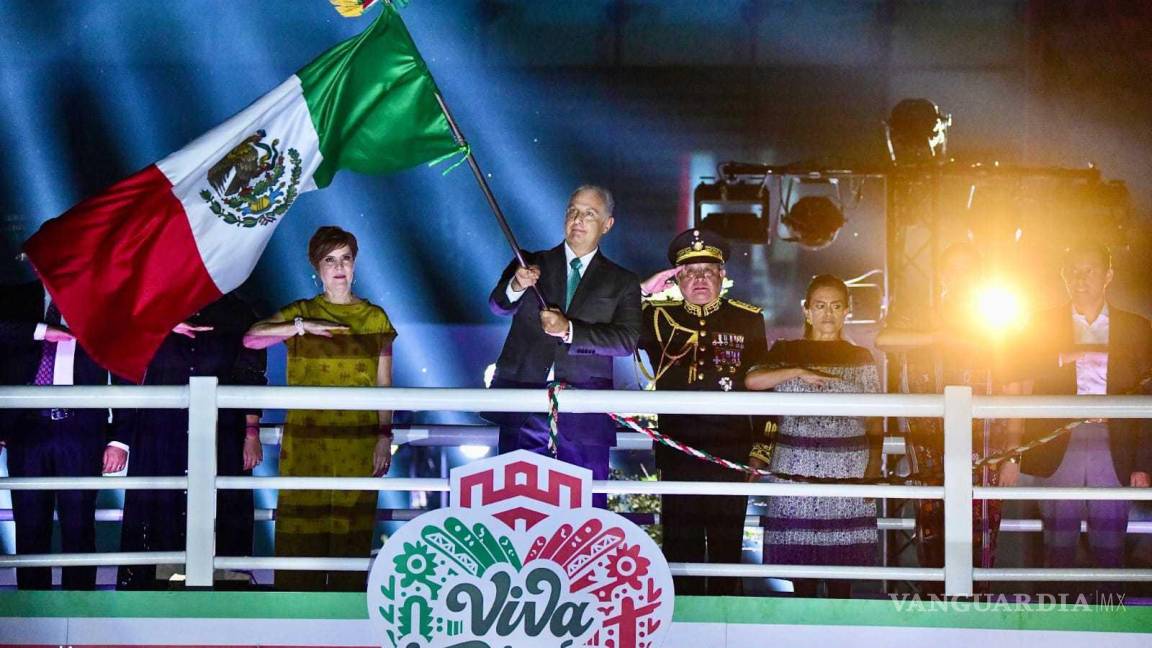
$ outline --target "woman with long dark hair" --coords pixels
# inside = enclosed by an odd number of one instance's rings
[[[794,393],[879,393],[881,388],[878,372],[870,352],[843,339],[843,328],[849,309],[848,287],[834,275],[819,275],[810,282],[803,304],[805,322],[803,339],[777,341],[769,351],[765,363],[749,371],[744,381],[747,389]],[[768,500],[764,540],[764,561],[769,564],[871,565],[876,563],[878,538],[876,505],[872,499],[833,497],[773,497]],[[812,416],[781,416],[771,454],[753,450],[751,464],[775,473],[766,480],[775,483],[805,482],[809,479],[861,478],[879,474],[882,431],[879,422],[857,417]],[[793,586],[798,596],[815,596],[818,581],[796,579]],[[828,581],[828,595],[836,598],[850,596],[850,583],[843,581]]]

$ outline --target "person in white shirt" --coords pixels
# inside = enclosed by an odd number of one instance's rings
[[[1039,351],[1035,373],[1035,393],[1097,395],[1134,393],[1152,368],[1152,326],[1146,318],[1117,308],[1107,301],[1107,288],[1113,278],[1110,253],[1105,246],[1084,242],[1066,250],[1061,272],[1071,301],[1034,318]],[[1058,487],[1148,487],[1152,461],[1152,439],[1148,438],[1145,422],[1130,419],[1086,420],[1056,439],[1023,455],[1021,471],[1036,476],[1038,485]],[[1074,567],[1080,536],[1081,521],[1086,518],[1091,555],[1098,568],[1122,568],[1130,502],[1122,500],[1041,501],[1045,541],[1045,560],[1047,567]],[[1048,420],[1028,421],[1029,440],[1049,434],[1064,422]]]

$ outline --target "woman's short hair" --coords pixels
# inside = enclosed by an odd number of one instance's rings
[[[356,237],[349,232],[337,226],[323,226],[318,228],[309,241],[308,248],[308,254],[310,262],[315,269],[323,259],[334,250],[347,245],[354,259],[358,253],[358,246]]]

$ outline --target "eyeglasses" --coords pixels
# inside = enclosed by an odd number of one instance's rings
[[[710,268],[701,270],[693,270],[685,268],[678,275],[678,279],[682,281],[699,280],[704,280],[711,281],[717,279],[720,275],[719,269]]]
[[[575,207],[569,207],[564,215],[567,222],[571,222],[579,219],[584,224],[591,224],[597,222],[600,218],[599,213],[593,209],[589,209],[581,210]]]

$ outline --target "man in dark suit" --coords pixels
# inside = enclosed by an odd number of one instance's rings
[[[123,470],[128,454],[127,437],[107,442],[108,410],[48,408],[39,410],[10,410],[0,413],[6,420],[9,475],[16,477],[86,477]],[[5,288],[0,299],[0,340],[3,356],[3,385],[107,385],[110,375],[85,353],[68,331],[56,307],[39,281]],[[64,553],[86,553],[95,552],[95,490],[45,491],[20,490],[12,492],[17,554],[40,554],[50,552],[54,507],[58,512]],[[61,585],[66,589],[95,589],[96,567],[64,567]],[[50,589],[51,568],[18,568],[17,581],[19,589]]]
[[[225,385],[267,385],[265,374],[266,351],[244,348],[244,334],[257,318],[252,308],[232,292],[207,306],[176,327],[159,348],[148,367],[144,385],[187,385],[192,376],[215,376]],[[128,468],[128,476],[185,476],[188,468],[188,411],[181,409],[117,410],[115,428],[127,427],[132,439],[132,456]],[[177,490],[130,490],[126,492],[121,537],[121,552],[185,550],[186,525],[186,494]],[[218,474],[225,476],[250,476],[252,468],[263,460],[259,434],[260,410],[221,409],[218,416],[217,450]],[[249,490],[219,490],[217,494],[216,555],[245,556],[252,554],[253,524],[253,492]],[[156,589],[156,565],[120,566],[117,582],[118,589]]]
[[[599,249],[599,241],[614,226],[612,195],[602,188],[585,184],[571,194],[565,215],[565,241],[553,249],[526,254],[527,268],[511,262],[491,292],[490,305],[495,314],[513,317],[513,322],[497,364],[492,384],[493,388],[541,388],[552,378],[581,389],[611,389],[613,385],[613,356],[629,356],[635,351],[641,327],[640,285],[638,276],[609,260]],[[615,444],[615,426],[605,414],[561,414],[555,455],[561,460],[590,469],[597,480],[608,479],[609,448]],[[500,428],[500,453],[523,449],[548,455],[548,428],[546,415],[521,413],[488,415]],[[543,311],[534,297],[525,294],[536,285],[550,307]],[[594,499],[601,506],[605,499],[602,494]]]
[[[1035,328],[1041,351],[1037,356],[1034,392],[1041,394],[1122,394],[1136,392],[1152,367],[1152,326],[1147,319],[1111,306],[1105,296],[1113,274],[1109,250],[1103,246],[1083,243],[1070,248],[1065,254],[1062,273],[1071,301],[1038,316]],[[1148,487],[1152,463],[1152,441],[1140,419],[1085,420],[1065,434],[1025,454],[1020,470],[1038,477],[1038,486]],[[1044,519],[1046,563],[1048,567],[1074,567],[1082,518],[1087,517],[1089,542],[1096,565],[1105,568],[1123,567],[1129,501],[1041,501],[1041,511]],[[1030,441],[1047,434],[1065,422],[1049,420],[1030,420],[1026,429]]]

